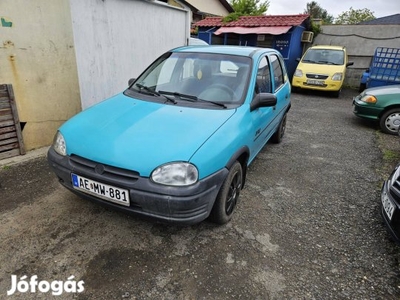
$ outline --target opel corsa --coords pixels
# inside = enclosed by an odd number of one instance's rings
[[[280,53],[273,49],[231,46],[187,46],[171,50],[157,59],[137,78],[129,81],[129,87],[123,92],[76,115],[60,127],[48,152],[49,163],[63,186],[82,197],[116,209],[152,218],[157,221],[190,224],[209,218],[220,225],[230,221],[237,205],[240,193],[244,185],[248,167],[269,139],[280,143],[285,131],[287,114],[290,108],[290,86],[284,62]]]

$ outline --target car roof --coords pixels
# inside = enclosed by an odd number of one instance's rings
[[[314,45],[316,46],[312,46],[308,49],[323,49],[340,50],[345,50],[345,47],[344,46],[332,45]]]
[[[258,54],[259,55],[263,53],[272,53],[276,54],[279,53],[277,50],[270,48],[251,47],[247,46],[238,46],[216,45],[211,45],[206,47],[202,46],[186,46],[173,49],[172,52],[187,52],[208,53],[223,54],[234,55],[247,56],[251,57]]]

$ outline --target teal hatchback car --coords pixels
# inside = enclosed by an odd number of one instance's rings
[[[76,115],[60,127],[48,152],[48,160],[61,184],[80,196],[110,207],[154,219],[161,222],[191,224],[199,222],[209,217],[213,221],[220,224],[230,222],[244,184],[248,167],[269,139],[280,143],[285,131],[287,114],[290,108],[290,84],[283,59],[279,52],[274,49],[231,46],[187,46],[174,49],[160,56],[138,78],[129,80],[129,87],[123,92]]]

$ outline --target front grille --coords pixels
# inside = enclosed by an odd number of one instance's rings
[[[393,185],[392,185],[389,187],[390,193],[393,199],[396,200],[397,203],[400,203],[400,179],[399,177],[395,180],[393,181]]]
[[[326,75],[320,74],[307,73],[306,76],[309,79],[317,79],[324,80],[328,78],[330,76]]]
[[[90,176],[95,178],[100,175],[103,177],[108,179],[112,182],[124,182],[128,184],[131,184],[139,179],[140,175],[138,172],[116,167],[111,166],[95,162],[76,155],[70,155],[70,163],[73,168],[73,171],[82,174],[86,174]]]

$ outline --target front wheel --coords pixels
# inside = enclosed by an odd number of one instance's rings
[[[398,134],[398,129],[400,125],[400,108],[395,108],[387,111],[383,114],[380,118],[379,124],[382,131],[385,133],[396,135]]]
[[[243,180],[243,174],[242,167],[240,163],[236,161],[231,168],[218,194],[212,210],[210,216],[210,220],[216,223],[220,224],[224,224],[230,221],[234,212],[239,199],[240,192],[242,188]]]

